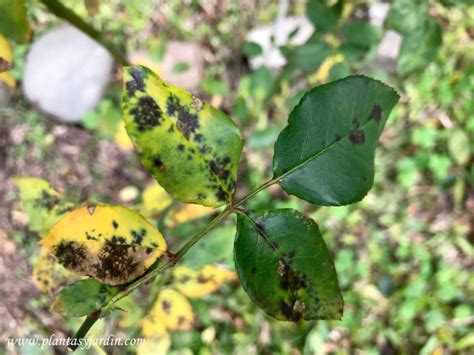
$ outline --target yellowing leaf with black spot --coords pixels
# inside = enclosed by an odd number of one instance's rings
[[[174,277],[174,287],[186,296],[192,298],[202,297],[203,296],[214,292],[222,285],[227,282],[235,281],[238,278],[235,272],[219,266],[212,265],[208,265],[198,272],[184,266],[176,267],[173,273]]]
[[[40,178],[30,177],[16,177],[14,180],[19,188],[20,194],[21,205],[28,215],[29,219],[29,226],[31,230],[38,232],[43,232],[44,228],[43,227],[48,215],[56,208],[60,205],[61,199],[62,196],[52,188],[48,182]]]
[[[13,53],[12,48],[10,44],[7,39],[0,34],[0,83],[3,82],[9,87],[13,89],[17,86],[14,78],[10,70],[13,69]]]
[[[54,292],[62,284],[66,282],[70,274],[64,267],[60,265],[54,257],[50,255],[47,249],[42,248],[33,263],[33,269],[32,276],[34,283],[39,290],[49,293]]]
[[[101,205],[91,206],[78,208],[61,218],[40,242],[45,247],[55,256],[62,265],[78,274],[91,276],[107,284],[115,285],[127,283],[144,273],[166,250],[166,242],[161,233],[138,213],[122,206]]]
[[[124,67],[124,88],[122,98],[122,111],[127,131],[133,142],[143,164],[153,175],[164,189],[175,198],[188,203],[194,203],[212,207],[217,207],[230,202],[234,193],[238,166],[243,144],[240,132],[235,123],[222,112],[195,97],[190,93],[167,83],[146,67],[140,66]]]
[[[171,289],[163,289],[160,294],[151,311],[145,318],[142,324],[142,331],[144,336],[148,338],[158,338],[164,335],[167,331],[188,330],[192,328],[195,319],[191,304],[187,298],[179,292]]]

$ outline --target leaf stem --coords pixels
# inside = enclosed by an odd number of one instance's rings
[[[80,30],[107,49],[117,63],[123,66],[129,65],[128,61],[122,52],[113,43],[106,39],[104,35],[93,27],[93,26],[85,21],[73,11],[63,5],[57,0],[40,0],[48,9],[51,12],[58,17],[64,19],[72,25]]]
[[[278,178],[274,178],[270,180],[269,180],[258,187],[245,196],[239,200],[236,201],[233,205],[233,207],[236,207],[241,205],[248,200],[261,191],[267,188],[277,182]]]

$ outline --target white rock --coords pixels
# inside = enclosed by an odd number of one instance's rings
[[[379,45],[377,52],[379,56],[392,59],[396,59],[398,57],[403,37],[397,32],[388,29],[384,35]]]
[[[288,44],[296,46],[305,43],[314,32],[314,27],[310,21],[305,17],[288,17],[279,19],[273,25],[258,27],[249,32],[246,38],[247,42],[253,42],[258,44],[262,49],[262,54],[258,56],[251,58],[250,62],[251,68],[257,68],[263,65],[272,69],[280,69],[286,64],[286,60],[279,49],[279,47]],[[290,40],[289,35],[297,28],[299,28],[298,32]],[[274,40],[272,44],[272,37]]]
[[[369,10],[369,16],[371,24],[378,27],[382,27],[386,17],[390,8],[390,4],[388,3],[374,3],[370,5]]]
[[[42,111],[55,117],[63,122],[78,122],[84,114],[93,109],[99,102],[109,82],[113,66],[113,59],[106,49],[75,28],[68,26],[62,26],[48,32],[34,42],[27,56],[23,80],[23,90],[27,98]]]

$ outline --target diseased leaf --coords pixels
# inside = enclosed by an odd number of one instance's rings
[[[188,330],[192,328],[195,319],[192,307],[187,298],[177,291],[170,289],[163,289],[160,294],[149,315],[144,318],[142,325],[142,332],[145,337],[150,338],[158,338],[164,335],[169,330],[173,331],[180,330]]]
[[[292,209],[282,209],[256,214],[238,215],[237,232],[234,248],[234,257],[237,271],[243,287],[255,303],[270,315],[280,320],[340,319],[343,311],[343,303],[338,284],[336,271],[332,260],[315,222]]]
[[[30,39],[31,35],[31,29],[28,20],[24,0],[2,0],[0,3],[0,32],[8,38],[17,42],[24,43]]]
[[[237,170],[243,143],[240,133],[235,123],[222,112],[196,98],[188,92],[166,83],[149,69],[142,66],[124,67],[124,88],[122,98],[122,110],[127,132],[134,142],[141,160],[146,169],[150,171],[164,189],[175,198],[184,202],[200,204],[211,207],[215,207],[231,202],[234,193]]]
[[[187,267],[183,266],[176,267],[173,272],[174,280],[174,287],[186,296],[192,298],[202,297],[203,296],[214,292],[224,283],[236,280],[237,276],[235,272],[215,265],[208,265],[199,271],[195,271]]]
[[[33,263],[33,267],[32,278],[37,288],[43,292],[49,293],[53,292],[64,283],[66,282],[70,274],[64,267],[60,265],[54,257],[50,255],[47,249],[43,248],[42,247],[37,257]]]
[[[100,309],[108,303],[112,298],[120,290],[119,287],[107,285],[101,283],[89,277],[88,279],[76,281],[76,282],[63,288],[56,298],[50,309],[54,312],[59,313],[65,316],[75,317],[79,317],[87,315]]]
[[[59,220],[50,231],[40,242],[45,247],[54,255],[63,266],[79,274],[91,276],[107,284],[116,285],[128,282],[139,276],[166,251],[166,242],[161,233],[136,212],[121,206],[99,205],[89,205],[77,209],[69,213]]]
[[[288,125],[280,134],[276,143],[273,164],[274,177],[286,192],[316,204],[325,205],[345,205],[361,200],[371,188],[374,175],[374,157],[376,145],[391,110],[399,98],[395,91],[379,81],[361,76],[351,76],[344,79],[316,87],[307,93],[291,113],[288,121]]]
[[[29,228],[34,231],[41,233],[44,232],[44,224],[47,217],[55,208],[59,208],[55,214],[61,212],[59,207],[62,196],[52,188],[48,182],[40,178],[32,177],[15,177],[15,182],[20,190],[20,198],[22,206],[29,218]]]
[[[10,44],[7,39],[0,34],[0,82],[2,82],[9,87],[13,89],[17,86],[14,78],[10,70],[13,69],[13,52]]]

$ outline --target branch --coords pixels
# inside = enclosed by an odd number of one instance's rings
[[[118,63],[123,66],[130,65],[124,54],[113,43],[106,39],[102,33],[98,31],[90,24],[86,22],[79,16],[71,10],[63,5],[57,0],[40,0],[48,9],[51,12],[58,17],[63,19],[80,30],[91,38],[105,47],[115,60]]]

